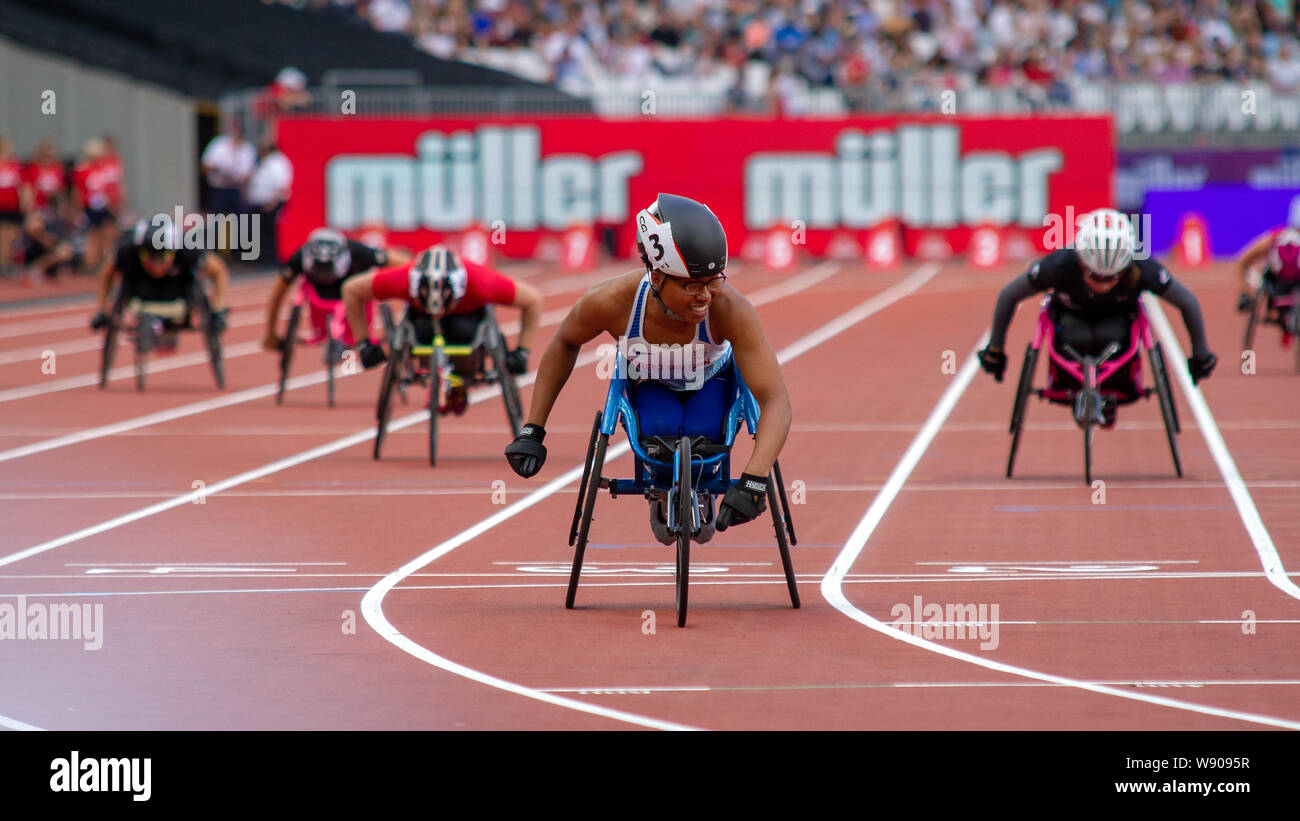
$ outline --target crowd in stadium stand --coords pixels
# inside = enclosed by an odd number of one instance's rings
[[[849,97],[866,88],[889,90],[908,83],[950,88],[1036,87],[1058,96],[1069,94],[1063,80],[1144,80],[1163,83],[1223,80],[1267,83],[1280,92],[1300,91],[1300,45],[1297,41],[1298,0],[667,0],[359,0],[290,0],[291,6],[343,6],[377,30],[405,34],[420,48],[439,57],[487,64],[580,93],[608,77],[642,79],[707,78],[720,73],[741,74],[741,66],[756,60],[769,67],[773,86],[785,78],[814,87],[836,88]]]
[[[124,234],[141,215],[130,208],[124,165],[111,135],[86,140],[79,156],[70,162],[61,157],[52,140],[41,140],[29,158],[17,157],[10,140],[0,135],[0,276],[20,279],[29,286],[75,273],[95,273],[111,255]],[[211,194],[206,204],[208,213],[259,215],[260,245],[265,259],[270,259],[275,245],[275,223],[292,190],[293,168],[269,136],[255,146],[243,138],[234,122],[204,150],[201,166]]]

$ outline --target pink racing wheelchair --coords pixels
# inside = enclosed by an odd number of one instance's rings
[[[344,351],[355,344],[346,317],[343,301],[326,299],[319,295],[308,279],[303,278],[294,295],[286,329],[281,346],[279,389],[277,395],[277,404],[282,404],[291,369],[295,347],[300,343],[313,345],[325,341],[324,360],[327,370],[327,391],[329,407],[335,407],[335,367],[342,361]],[[304,307],[308,310],[313,330],[312,336],[300,340],[297,335]],[[373,318],[373,303],[366,303],[366,322],[368,328]]]
[[[1107,411],[1157,395],[1177,477],[1183,476],[1177,438],[1180,428],[1162,348],[1154,336],[1141,302],[1130,328],[1128,348],[1122,352],[1114,341],[1097,357],[1084,356],[1067,345],[1064,354],[1054,347],[1055,328],[1050,314],[1049,297],[1044,300],[1034,339],[1027,346],[1017,389],[1010,426],[1012,440],[1005,476],[1012,477],[1016,454],[1024,427],[1028,398],[1032,394],[1045,401],[1071,406],[1075,420],[1084,433],[1084,482],[1091,486],[1093,438],[1096,427],[1106,424]],[[1034,372],[1040,351],[1045,348],[1049,353],[1048,382],[1044,388],[1033,388]],[[1152,387],[1143,387],[1141,351],[1144,347],[1150,364]],[[1124,390],[1102,387],[1113,377],[1122,373],[1127,368],[1128,384]]]

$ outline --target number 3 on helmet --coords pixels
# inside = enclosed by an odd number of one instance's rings
[[[637,245],[648,271],[660,271],[674,277],[708,279],[724,273],[727,261],[727,243],[725,233],[718,219],[707,206],[686,197],[660,193],[653,204],[637,214]]]
[[[467,271],[456,254],[446,246],[435,245],[421,253],[411,267],[409,291],[411,298],[423,305],[426,311],[434,316],[446,315],[465,294],[467,289]]]

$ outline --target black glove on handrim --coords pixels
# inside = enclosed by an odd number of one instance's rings
[[[360,355],[360,359],[364,369],[370,369],[386,361],[387,357],[382,345],[375,344],[366,339],[358,344],[357,349]]]
[[[225,331],[228,325],[227,320],[229,308],[218,311],[211,312],[209,323],[211,330],[219,334]]]
[[[527,348],[520,347],[506,353],[505,364],[508,371],[514,375],[521,375],[527,372],[528,361],[530,352]]]
[[[1201,355],[1188,358],[1188,370],[1194,385],[1201,380],[1209,377],[1214,368],[1217,363],[1217,357],[1212,353],[1207,352]]]
[[[505,450],[505,455],[512,469],[522,478],[530,478],[538,473],[545,462],[547,451],[542,443],[545,436],[545,429],[541,425],[525,424],[515,439]]]
[[[97,331],[105,327],[109,324],[109,316],[103,311],[98,311],[93,317],[90,323],[91,329]]]
[[[1249,312],[1254,301],[1254,295],[1243,293],[1238,296],[1237,308],[1238,312],[1245,313]]]
[[[997,382],[1002,382],[1007,364],[1007,358],[1005,352],[997,351],[987,347],[979,351],[977,355],[982,369],[993,375]]]
[[[716,522],[716,530],[723,531],[733,524],[740,524],[754,520],[766,510],[767,478],[743,473],[737,484],[733,485],[727,490],[721,503]]]

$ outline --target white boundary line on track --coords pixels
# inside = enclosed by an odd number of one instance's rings
[[[821,593],[832,606],[851,619],[890,638],[908,643],[922,649],[999,672],[1117,697],[1219,717],[1291,729],[1300,729],[1300,721],[1282,719],[1116,689],[1112,687],[1023,668],[966,653],[895,629],[853,605],[845,596],[842,589],[843,579],[862,553],[870,537],[979,369],[978,360],[973,350],[930,414],[922,428],[890,475],[885,486],[874,499],[822,580]],[[988,337],[987,330],[975,347],[976,351],[985,344]]]
[[[139,520],[275,473],[373,439],[376,431],[372,428],[364,430],[220,481],[211,485],[123,515],[0,558],[1,567],[47,551]],[[763,291],[766,297],[754,296],[755,301],[777,298],[831,276],[839,267],[833,263],[823,263],[801,276]],[[428,419],[427,409],[390,421],[388,430],[390,434]],[[469,398],[471,405],[500,394],[499,387],[493,386],[472,391]],[[597,361],[598,352],[591,352],[579,358],[575,368]],[[517,381],[522,388],[536,379],[536,372],[531,372]]]
[[[113,529],[191,502],[201,494],[207,496],[372,439],[375,433],[372,429],[326,444],[213,484],[203,489],[150,506],[0,558],[0,566],[5,566],[75,541]],[[939,270],[938,264],[928,264],[920,267],[906,278],[872,297],[849,314],[858,322],[898,300],[910,295],[931,279]],[[827,262],[814,267],[804,274],[754,294],[751,299],[755,304],[795,293],[833,275],[840,267],[837,263]],[[394,638],[379,632],[387,639],[408,652],[418,647],[422,659],[439,666],[434,660],[445,661],[449,666],[442,668],[492,686],[508,685],[512,692],[528,690],[517,685],[477,673],[425,650],[399,634]],[[784,362],[794,358],[810,349],[805,338],[782,350],[778,357]],[[540,489],[485,521],[494,521],[508,510],[521,510],[541,500]],[[417,412],[390,423],[389,432],[426,420],[427,412]],[[470,394],[471,403],[497,395],[499,388],[490,388]],[[548,492],[548,496],[580,477],[580,466],[566,473],[567,480]],[[692,729],[687,727],[636,716],[636,723],[653,722],[665,729]],[[625,441],[607,452],[607,461],[631,449]],[[830,324],[839,333],[851,327],[842,316]],[[602,710],[575,701],[571,709]],[[565,701],[539,693],[535,697],[553,703]],[[831,337],[823,329],[811,335],[822,341]],[[417,566],[419,558],[403,567],[417,569],[433,559],[427,560]],[[374,605],[378,615],[382,619],[381,595]],[[534,373],[520,380],[521,384],[529,384],[536,377]],[[399,570],[385,579],[394,578],[391,586],[397,583]],[[398,640],[411,643],[412,649],[402,647]],[[597,360],[593,353],[583,365]],[[376,627],[369,614],[366,620]],[[483,678],[475,678],[466,674],[473,673]],[[383,581],[370,592],[383,585]]]
[[[689,729],[646,717],[613,711],[501,680],[462,666],[434,653],[398,631],[383,613],[383,599],[395,586],[421,569],[492,528],[549,497],[581,477],[583,465],[578,465],[527,496],[415,558],[380,581],[363,597],[361,611],[367,622],[379,635],[405,652],[431,665],[516,694],[562,707],[657,729]],[[801,338],[778,353],[777,358],[783,364],[860,322],[874,313],[914,292],[931,279],[939,270],[937,263],[922,266],[902,281],[888,288],[819,329]],[[630,445],[625,441],[606,452],[606,463],[630,451]]]
[[[4,727],[12,730],[23,731],[44,731],[43,728],[28,724],[6,716],[0,715],[0,727]]]
[[[1269,581],[1292,598],[1300,599],[1300,589],[1287,575],[1280,557],[1220,432],[1213,415],[1199,389],[1192,382],[1187,369],[1183,365],[1184,353],[1159,303],[1153,298],[1145,297],[1148,313],[1165,348],[1178,356],[1175,365],[1166,368],[1177,378],[1182,392],[1193,412],[1199,428],[1220,471]]]

